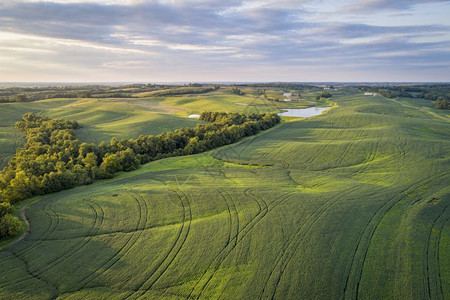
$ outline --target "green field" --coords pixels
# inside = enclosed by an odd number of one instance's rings
[[[25,144],[25,136],[19,131],[14,128],[15,122],[19,121],[24,113],[32,111],[53,118],[62,118],[70,120],[76,120],[82,124],[83,128],[76,133],[81,141],[98,143],[102,141],[109,141],[112,137],[121,138],[136,138],[141,134],[156,134],[170,131],[184,127],[193,127],[200,121],[186,118],[187,113],[180,115],[173,115],[173,107],[161,105],[153,99],[142,99],[136,100],[124,99],[50,99],[27,103],[6,103],[0,104],[2,111],[0,115],[0,143],[1,147],[0,154],[0,168],[3,168],[17,147]],[[179,112],[184,112],[183,108],[178,108]]]
[[[325,114],[307,119],[289,118],[276,127],[235,144],[197,155],[169,158],[147,164],[136,171],[120,174],[115,178],[61,192],[34,198],[26,211],[31,225],[29,234],[21,241],[0,251],[0,299],[191,299],[447,299],[450,295],[450,122],[431,114],[418,104],[402,99],[395,101],[380,96],[367,97],[355,88],[332,92],[337,105]],[[47,100],[24,104],[7,104],[7,113],[2,112],[1,126],[11,126],[26,111],[39,111],[51,117],[75,119],[85,126],[79,133],[80,139],[98,142],[114,136],[133,137],[195,125],[198,121],[186,118],[186,114],[217,110],[246,112],[275,111],[282,105],[295,105],[262,100],[247,90],[245,96],[231,95],[227,89],[204,94],[176,97],[132,99]],[[12,128],[2,132],[1,141],[13,149],[21,138]],[[13,152],[2,147],[2,156]],[[304,97],[312,101],[314,91]]]
[[[278,109],[287,108],[298,108],[311,106],[311,103],[289,103],[268,101],[260,98],[252,88],[247,88],[245,96],[237,96],[231,93],[231,88],[224,87],[217,91],[196,95],[182,95],[170,97],[128,98],[113,98],[99,99],[95,98],[79,99],[50,99],[37,101],[29,103],[0,103],[1,110],[0,117],[0,168],[4,167],[17,148],[25,143],[25,138],[23,134],[14,128],[15,122],[20,121],[23,114],[32,111],[53,118],[61,118],[78,121],[84,127],[77,132],[79,140],[86,142],[92,142],[97,144],[102,141],[108,141],[112,138],[136,138],[141,134],[146,135],[172,131],[184,127],[194,127],[200,121],[187,118],[190,113],[197,114],[206,110],[213,111],[240,112],[278,112]],[[269,95],[282,97],[283,90],[271,90]],[[314,90],[305,93],[305,98],[313,99]]]

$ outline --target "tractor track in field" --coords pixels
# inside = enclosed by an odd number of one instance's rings
[[[232,232],[232,223],[233,225],[232,219],[232,215],[229,204],[228,203],[226,199],[222,193],[218,190],[218,192],[221,196],[224,202],[225,202],[226,208],[228,212],[228,220],[229,224],[228,229],[228,238],[226,242],[226,246],[227,245],[230,243],[232,236],[231,238]]]
[[[283,161],[288,161],[290,157],[303,149],[303,145],[297,145],[293,150],[287,151],[284,152],[283,155],[274,156],[277,157],[283,157]]]
[[[447,205],[438,216],[434,219],[429,231],[427,239],[426,254],[426,259],[424,260],[425,266],[424,268],[425,289],[427,292],[424,298],[432,299],[439,298],[439,294],[435,292],[439,291],[441,296],[443,295],[441,279],[440,272],[440,267],[438,249],[442,230],[444,225],[448,219],[442,220],[442,224],[436,224],[442,216],[446,216],[445,213],[449,206]],[[439,228],[439,237],[434,237],[433,230],[437,225]],[[430,270],[430,265],[438,267],[434,269],[434,275]],[[434,247],[430,247],[432,243]],[[435,250],[430,250],[430,248]]]
[[[36,239],[31,240],[33,241],[68,241],[76,239],[79,239],[87,237],[97,237],[108,236],[116,234],[122,234],[134,233],[142,231],[152,230],[158,228],[166,227],[181,224],[178,222],[169,222],[171,223],[162,224],[151,226],[146,226],[145,228],[134,230],[136,229],[126,230],[102,231],[101,233],[95,234],[90,234],[82,236],[78,236],[66,238]]]
[[[58,265],[58,264],[72,256],[89,242],[92,238],[87,239],[81,239],[80,243],[72,247],[69,251],[65,252],[58,256],[54,259],[46,264],[43,268],[34,271],[28,270],[33,273],[34,276],[38,277],[47,271]],[[86,203],[87,205],[91,207],[95,214],[94,224],[89,228],[89,231],[93,230],[96,227],[98,219],[98,214],[97,210],[84,199],[82,202]],[[90,201],[99,207],[102,213],[100,219],[100,225],[97,226],[97,232],[99,231],[103,222],[103,218],[104,214],[103,209],[97,204],[92,201]],[[23,279],[25,280],[14,281],[13,285],[25,281],[29,279]],[[8,281],[6,286],[8,286],[11,281]],[[45,239],[40,242],[46,241]]]
[[[290,166],[288,162],[283,159],[284,160],[278,159],[284,155],[279,154],[282,153],[289,153],[289,151],[284,151],[284,148],[286,148],[286,144],[272,151],[268,152],[267,152],[262,156],[264,156],[263,160],[264,159],[271,157],[277,157],[273,159],[270,160],[276,163],[273,163],[278,167],[282,169],[288,169]]]
[[[285,144],[278,148],[264,154],[264,159],[271,157],[277,157],[273,159],[270,160],[273,161],[279,164],[281,164],[277,166],[283,169],[287,169],[289,166],[289,164],[283,160],[280,160],[279,157],[283,156],[279,153],[285,153],[290,151],[284,151],[284,147],[285,149],[287,144]]]
[[[53,209],[53,206],[56,201],[49,203],[48,209],[56,216],[56,224],[52,232],[52,233],[55,232],[57,227],[59,226],[61,219],[60,215]]]
[[[182,224],[175,240],[171,247],[159,264],[152,270],[151,274],[139,287],[135,289],[133,293],[129,295],[126,299],[133,297],[134,299],[138,299],[144,296],[146,292],[150,290],[154,285],[162,276],[172,264],[175,259],[185,244],[186,241],[189,234],[192,221],[192,211],[190,203],[188,198],[186,194],[180,190],[171,189],[176,195],[180,201],[182,209],[183,215],[182,219]],[[186,202],[184,204],[183,200]]]
[[[267,210],[267,203],[260,201],[254,197],[250,197],[248,193],[252,189],[246,189],[244,192],[245,195],[253,200],[258,206],[258,213],[240,230],[241,232],[254,220],[261,214],[263,213],[263,207],[264,205]],[[187,298],[194,298],[193,293],[200,282],[214,263],[219,257],[222,253],[225,249],[226,250],[230,243],[228,242],[220,252],[215,256],[211,262],[207,267],[205,271],[197,282],[192,289],[189,294]],[[236,239],[236,241],[234,248],[236,246],[238,241]],[[208,282],[211,280],[212,276],[211,274],[211,276],[208,280]],[[238,237],[239,231],[238,231],[236,236]],[[198,298],[200,297],[200,293],[197,297]],[[203,290],[205,286],[204,284],[203,288]]]
[[[359,139],[362,135],[364,132],[364,130],[359,130],[357,134],[353,139],[353,141],[351,141],[347,142],[345,147],[339,156],[335,159],[336,163],[336,166],[341,166],[342,162],[353,145],[354,145],[355,141],[359,141]]]
[[[227,243],[228,244],[230,243],[232,239],[234,239],[236,244],[237,243],[239,236],[239,215],[235,203],[230,195],[226,193],[226,191],[222,189],[219,189],[218,192],[224,200],[225,204],[226,203],[229,216],[230,225],[229,236]],[[233,224],[235,224],[235,231],[233,228]],[[227,201],[227,196],[228,198],[229,201]]]
[[[18,257],[27,251],[34,249],[44,241],[43,239],[40,243],[37,243],[37,245],[35,245],[36,243],[32,245],[29,245],[18,251],[17,252],[17,253],[13,251],[13,248],[7,250],[13,254],[13,257],[9,259],[12,259],[17,258],[22,259]],[[47,212],[44,208],[46,206],[42,206],[42,210],[44,213],[49,219],[49,225],[42,235],[40,236],[45,236],[49,231],[53,223],[53,219],[52,218]],[[3,283],[8,283],[13,280],[9,280],[11,281],[9,281]],[[45,204],[47,205],[51,202],[49,200],[49,202]],[[54,201],[57,199],[53,200]]]
[[[270,212],[276,207],[288,199],[292,194],[292,192],[280,196],[273,201],[273,206],[272,204],[270,208],[264,200],[256,196],[249,191],[252,189],[248,189],[244,192],[247,197],[252,199],[259,204],[260,210],[239,232],[239,238],[236,243],[233,244],[231,243],[224,247],[214,258],[208,266],[203,274],[192,289],[190,293],[187,298],[194,298],[199,299],[206,288],[214,276],[214,275],[228,256],[229,256],[236,247],[243,239],[246,235],[250,233],[255,226]],[[208,277],[206,281],[200,289],[200,290],[195,297],[193,294],[196,288],[209,271],[211,267],[213,267],[212,274]],[[257,199],[262,200],[258,201]]]
[[[130,234],[130,236],[120,249],[111,257],[104,263],[99,267],[92,271],[91,274],[83,278],[77,285],[79,288],[72,291],[80,290],[88,286],[88,284],[92,282],[111,268],[125,255],[133,248],[143,231],[144,230],[137,230],[140,229],[145,228],[147,222],[148,210],[146,202],[142,198],[140,202],[139,200],[131,191],[130,194],[137,204],[139,215],[135,228],[135,231]]]
[[[319,156],[325,149],[328,146],[332,146],[332,144],[326,143],[323,146],[319,151],[321,152],[316,154],[314,157],[311,157],[303,163],[310,163],[316,160]],[[339,159],[340,158],[342,157],[341,161],[344,158],[349,144],[353,144],[353,141],[349,141],[346,143],[346,147],[341,153],[335,160],[337,163]],[[344,134],[344,130],[341,129],[334,137],[333,135],[333,140],[335,140],[339,138]],[[365,130],[360,130],[358,134],[354,139],[356,140],[357,139],[361,136],[364,131]],[[324,134],[321,134],[318,138],[318,140],[322,138]],[[291,156],[295,153],[292,153],[288,155]],[[298,150],[302,150],[302,147],[298,147],[301,148]],[[324,140],[325,143],[327,140]]]
[[[50,262],[43,268],[35,272],[40,275],[56,266],[74,255],[81,249],[85,246],[92,240],[94,236],[87,235],[89,236],[83,238],[78,244],[73,246],[69,251],[63,253],[54,260]],[[94,211],[95,215],[94,221],[91,227],[89,228],[88,233],[92,231],[99,232],[103,223],[104,219],[104,211],[102,207],[93,201],[84,199],[83,202],[87,205]],[[98,212],[92,204],[94,204],[99,210]],[[88,201],[92,203],[90,205]]]
[[[228,243],[224,246],[220,252],[216,255],[212,261],[208,266],[200,279],[196,284],[187,298],[191,298],[193,292],[198,284],[202,279],[208,272],[212,265],[216,262],[216,264],[213,268],[212,274],[208,277],[205,284],[201,287],[199,292],[196,298],[199,299],[207,286],[210,282],[221,265],[226,258],[237,245],[241,241],[238,239],[239,235],[239,229],[234,239],[234,244]],[[263,217],[268,213],[268,206],[266,202],[262,199],[253,195],[253,193],[250,197],[251,189],[248,189],[243,192],[246,196],[252,199],[257,203],[259,208],[259,212],[242,228],[241,232],[256,219],[259,215],[264,214]],[[224,251],[228,251],[223,254],[224,256],[223,258],[219,258]],[[247,232],[247,233],[254,227],[255,223]]]
[[[402,169],[405,165],[406,153],[405,147],[406,145],[406,141],[402,141],[396,145],[396,147],[399,153],[399,155],[397,155],[399,163],[399,165],[401,165]],[[397,171],[395,176],[397,176],[398,172]]]
[[[315,152],[315,154],[310,156],[307,160],[302,163],[306,164],[312,164],[320,155],[323,151],[327,148],[328,144],[322,144],[318,151]]]
[[[30,269],[29,265],[28,264],[25,260],[13,253],[14,256],[24,264],[25,268],[25,270],[30,277],[30,278],[20,281],[14,282],[14,284],[30,280],[34,279],[39,281],[52,288],[56,293],[53,293],[53,298],[51,299],[55,299],[60,293],[59,289],[52,283],[45,280],[45,279],[38,276],[34,274],[33,273]]]
[[[369,166],[371,162],[373,162],[378,153],[379,149],[379,146],[382,140],[382,135],[380,135],[372,148],[372,149],[368,157],[362,164],[358,170],[356,171],[354,175],[363,173],[368,167]]]
[[[344,148],[341,152],[339,156],[335,159],[336,165],[338,167],[340,167],[342,164],[342,162],[349,152],[350,150],[353,146],[354,142],[347,142]]]
[[[276,294],[277,288],[286,269],[296,252],[302,241],[301,236],[305,237],[319,220],[321,216],[325,214],[331,206],[333,206],[336,202],[354,192],[358,189],[357,185],[339,193],[323,203],[308,216],[303,223],[302,222],[296,232],[291,235],[282,252],[278,255],[261,292],[259,298],[262,299],[265,293],[270,293],[267,298],[274,299]],[[277,265],[280,265],[280,270],[275,280],[275,284],[272,292],[267,292],[269,283],[273,275],[274,276]]]
[[[442,285],[441,271],[440,256],[440,243],[442,239],[442,233],[443,229],[448,221],[449,221],[449,218],[447,218],[443,223],[439,234],[439,238],[436,246],[437,250],[436,256],[438,260],[439,264],[438,267],[438,271],[440,287],[440,291],[442,295],[444,295]]]
[[[375,212],[367,223],[361,235],[353,253],[349,271],[348,272],[343,291],[343,298],[348,299],[358,299],[361,279],[366,258],[370,242],[381,221],[384,217],[396,204],[402,200],[409,194],[419,188],[427,184],[434,179],[440,177],[441,175],[445,175],[446,172],[441,172],[409,186],[381,205],[379,209]],[[348,294],[354,292],[353,296]]]
[[[44,213],[48,218],[49,220],[49,224],[47,228],[40,237],[41,238],[46,236],[54,232],[55,232],[57,226],[59,222],[57,222],[54,226],[54,219],[48,212],[45,208],[46,206],[50,206],[53,202],[56,202],[57,198],[52,199],[54,200],[49,201],[43,206],[41,208]],[[39,242],[30,244],[21,249],[16,252],[14,252],[14,248],[11,248],[9,251],[13,252],[15,256],[20,256],[24,254],[26,252],[32,250],[36,248],[46,240],[42,238]],[[25,239],[29,239],[30,234],[23,238]],[[34,241],[34,238],[30,240]]]
[[[231,227],[232,229],[232,215],[229,206],[228,202],[227,202],[224,194],[224,190],[218,190],[218,191],[226,203],[229,214],[229,222],[230,222],[228,239],[225,244],[221,251],[217,254],[208,266],[205,271],[195,285],[191,291],[187,298],[193,298],[192,294],[197,286],[201,280],[206,274],[212,265],[221,254],[227,247],[231,245],[232,240],[234,240],[234,244],[233,249],[237,245],[239,237],[239,222],[237,228],[234,238],[232,238]],[[258,212],[244,227],[241,231],[249,224],[259,215],[260,215],[263,209],[262,207],[262,203],[254,198],[251,198],[257,203],[258,207]],[[215,269],[212,274],[208,279],[205,285],[206,286],[212,278],[217,269]],[[245,189],[244,193],[248,198],[249,189]],[[264,202],[263,202],[267,209],[267,203]],[[236,211],[236,215],[238,218],[237,210]],[[201,297],[199,294],[197,298]],[[239,219],[237,218],[237,223]]]
[[[303,163],[306,164],[312,163],[317,157],[319,157],[322,152],[330,145],[326,143],[321,143],[320,142],[321,146],[318,151],[314,151],[315,154],[306,159]],[[314,138],[315,142],[311,144],[315,146],[324,136],[326,134],[327,130],[321,130],[319,135]],[[343,131],[342,129],[341,131]]]

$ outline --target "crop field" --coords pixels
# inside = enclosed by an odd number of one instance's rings
[[[113,98],[99,99],[95,98],[77,99],[50,99],[26,103],[0,103],[2,111],[0,117],[0,169],[5,166],[17,147],[26,143],[23,134],[14,129],[15,122],[19,121],[24,113],[32,111],[53,118],[62,118],[70,120],[76,120],[84,126],[76,133],[81,141],[98,144],[102,141],[108,141],[112,138],[136,138],[141,134],[157,134],[171,131],[184,127],[195,127],[199,122],[198,120],[186,118],[190,113],[197,114],[203,112],[206,108],[211,111],[242,112],[278,112],[278,109],[287,108],[298,108],[311,106],[311,103],[290,103],[267,101],[260,98],[252,88],[243,89],[247,92],[242,96],[237,96],[231,93],[231,88],[223,88],[217,91],[196,95],[184,95],[168,97],[130,98]],[[269,95],[283,98],[281,89],[269,91]],[[311,90],[305,93],[305,98],[312,99],[315,91]]]
[[[51,99],[27,103],[0,103],[2,110],[0,117],[0,168],[4,167],[15,151],[16,147],[23,145],[25,141],[24,135],[13,127],[15,122],[19,121],[24,113],[32,111],[53,118],[61,118],[79,121],[83,126],[77,133],[78,138],[85,142],[92,142],[97,144],[102,141],[109,141],[112,137],[121,138],[136,138],[141,134],[157,134],[170,131],[184,127],[194,127],[199,121],[176,115],[170,113],[170,107],[155,108],[154,100],[134,100],[139,103],[128,103],[126,99]],[[148,108],[142,107],[142,103],[150,103]]]
[[[336,105],[325,114],[307,119],[287,118],[280,125],[235,144],[197,155],[169,158],[149,163],[135,171],[120,174],[115,178],[61,192],[34,198],[25,212],[30,223],[30,232],[23,240],[0,251],[0,299],[358,299],[450,299],[450,122],[431,114],[416,103],[408,104],[407,99],[392,101],[381,96],[367,97],[357,90],[346,89],[332,93]],[[150,134],[193,125],[201,121],[186,118],[187,114],[208,111],[272,112],[287,104],[265,101],[246,91],[246,96],[239,97],[222,90],[193,96],[126,99],[47,100],[24,104],[8,104],[10,113],[1,118],[1,125],[10,126],[26,111],[39,111],[49,116],[76,120],[85,125],[78,133],[80,139],[97,142],[112,137],[134,137],[142,133]],[[14,149],[11,138],[16,134],[12,128],[0,136],[1,143]],[[312,92],[305,94],[307,100],[314,100]],[[2,147],[2,155],[13,152]],[[14,137],[19,146],[21,137]]]

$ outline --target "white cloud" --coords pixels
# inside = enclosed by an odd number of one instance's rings
[[[110,5],[132,5],[142,3],[146,1],[142,0],[13,0],[10,2],[25,3],[44,3],[42,2],[53,3],[70,4],[77,3],[92,3]]]
[[[450,61],[450,22],[447,16],[450,9],[450,1],[441,1],[331,0],[255,0],[249,1],[167,0],[153,1],[129,0],[85,1],[77,0],[29,1],[11,1],[0,3],[0,58],[4,72],[0,73],[0,80],[10,80],[11,76],[21,81],[50,77],[65,80],[106,80],[131,81],[140,79],[199,80],[263,80],[308,80],[308,76],[323,74],[323,80],[331,80],[335,77],[349,80],[361,79],[368,80],[380,75],[384,67],[388,75],[394,69],[403,70],[416,65],[424,79],[436,77],[429,67],[425,73],[420,71],[429,62],[430,66],[441,65],[449,71],[446,62]],[[362,67],[380,70],[364,79],[358,69]],[[37,76],[39,67],[47,71]],[[450,80],[448,75],[440,80]]]

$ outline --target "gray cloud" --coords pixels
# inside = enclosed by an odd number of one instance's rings
[[[218,70],[240,69],[254,65],[280,67],[280,72],[288,66],[298,70],[315,66],[320,69],[330,65],[337,70],[353,70],[355,66],[370,66],[379,69],[396,66],[400,69],[424,68],[441,63],[441,68],[450,60],[449,27],[442,24],[396,26],[392,25],[376,26],[363,23],[327,20],[325,12],[320,16],[321,6],[315,7],[312,1],[288,1],[282,6],[268,0],[263,2],[217,1],[178,2],[174,5],[155,1],[131,3],[127,5],[91,3],[15,2],[0,3],[0,32],[18,33],[23,34],[22,41],[28,43],[30,50],[18,49],[20,41],[0,40],[0,55],[12,55],[21,60],[33,59],[43,64],[50,62],[56,65],[98,70],[99,74],[106,70],[138,70],[142,76],[157,76],[160,70],[183,70],[188,81],[190,69],[209,70],[214,66]],[[347,16],[366,10],[388,11],[397,10],[405,13],[416,4],[450,3],[447,1],[399,1],[367,0],[357,2],[347,9]],[[314,7],[315,21],[309,18],[313,11]],[[33,48],[42,52],[30,54]],[[260,72],[255,68],[255,77]]]
[[[414,6],[418,4],[447,3],[450,1],[446,0],[394,0],[396,1],[388,0],[363,0],[355,4],[345,6],[343,10],[350,10],[353,12],[374,12],[374,10],[393,10],[402,11],[407,10]]]

